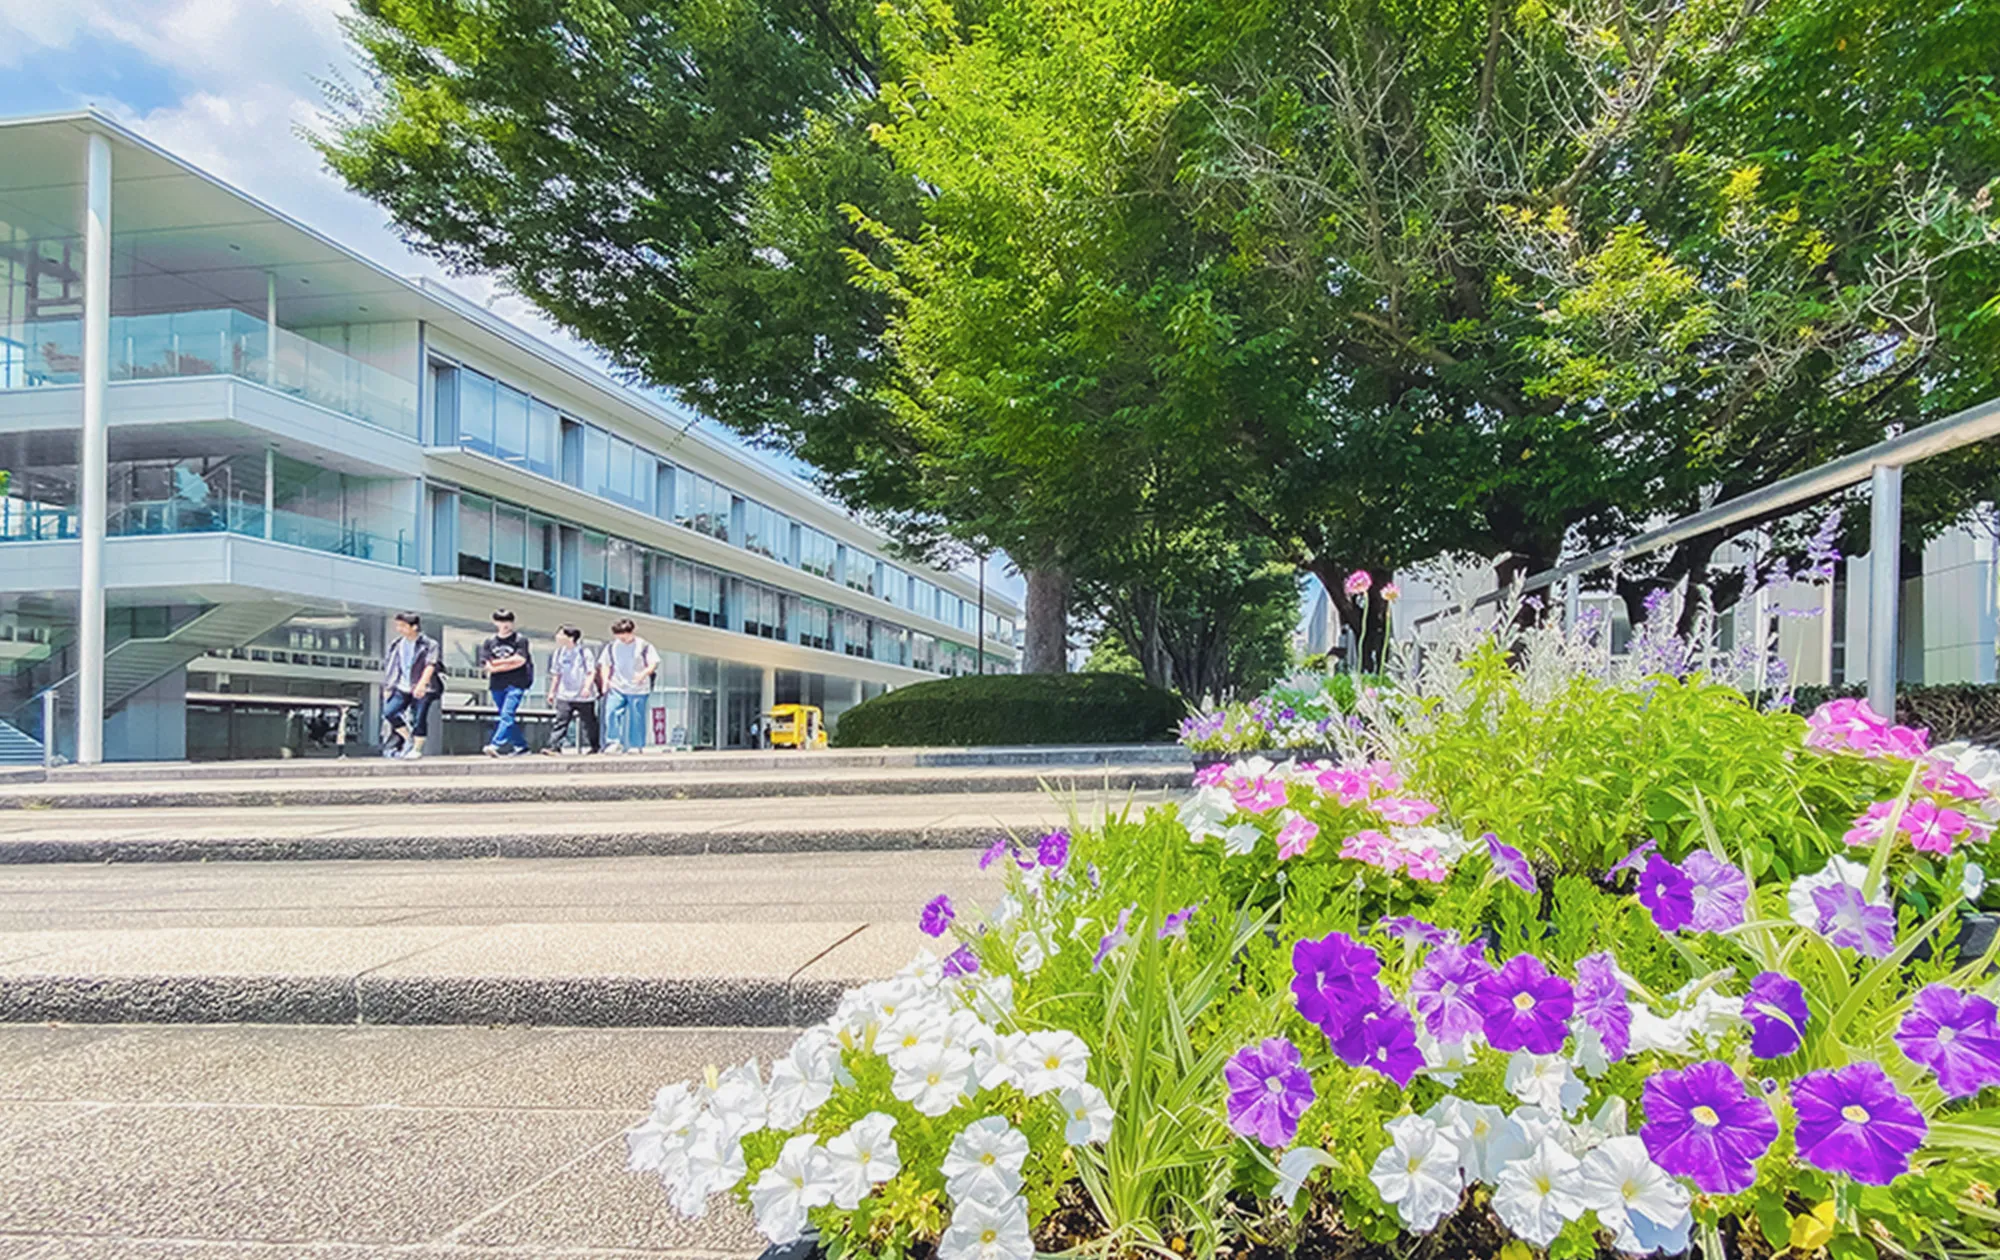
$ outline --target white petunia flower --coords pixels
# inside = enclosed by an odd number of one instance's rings
[[[895,1097],[910,1104],[923,1115],[932,1116],[945,1114],[978,1088],[973,1072],[973,1057],[965,1050],[932,1043],[908,1052],[896,1067],[891,1088]]]
[[[1612,1138],[1625,1136],[1628,1131],[1628,1110],[1626,1101],[1621,1097],[1614,1096],[1604,1101],[1593,1116],[1572,1126],[1574,1141],[1568,1149],[1581,1158],[1582,1153]]]
[[[1014,945],[1015,959],[1023,974],[1031,976],[1038,972],[1048,958],[1057,953],[1060,947],[1053,934],[1047,931],[1023,930],[1016,938]]]
[[[1517,1236],[1537,1248],[1546,1248],[1568,1221],[1578,1219],[1587,1208],[1579,1196],[1581,1190],[1580,1163],[1551,1136],[1544,1136],[1528,1155],[1504,1165],[1495,1187],[1491,1206],[1501,1221]]]
[[[1470,1102],[1448,1094],[1426,1113],[1460,1148],[1462,1172],[1467,1180],[1493,1184],[1505,1164],[1527,1154],[1532,1145],[1521,1125],[1496,1106]]]
[[[1427,1067],[1431,1069],[1431,1078],[1448,1088],[1454,1088],[1460,1079],[1461,1070],[1471,1066],[1473,1059],[1473,1044],[1468,1040],[1440,1042],[1419,1024],[1417,1031],[1417,1044]]]
[[[709,1113],[733,1136],[740,1137],[763,1129],[768,1124],[768,1103],[757,1060],[753,1057],[745,1063],[720,1073],[714,1086],[698,1089],[697,1094],[704,1099]]]
[[[1616,1234],[1614,1244],[1620,1251],[1641,1255],[1658,1248],[1678,1230],[1683,1239],[1691,1222],[1691,1193],[1651,1159],[1640,1137],[1616,1136],[1603,1141],[1582,1158],[1579,1173],[1579,1197],[1585,1206],[1595,1211],[1600,1224]]]
[[[1968,860],[1962,874],[1961,888],[1962,894],[1968,902],[1976,902],[1983,892],[1987,882],[1986,870],[1980,863]]]
[[[905,1009],[881,1028],[875,1040],[875,1052],[888,1060],[892,1068],[900,1068],[905,1059],[914,1052],[945,1044],[945,1019],[943,1012],[926,1006],[914,1007]]]
[[[773,1166],[764,1171],[749,1192],[757,1228],[776,1246],[796,1241],[806,1229],[809,1209],[831,1203],[833,1195],[833,1180],[827,1152],[818,1147],[815,1135],[801,1134],[788,1139]]]
[[[1520,1050],[1511,1056],[1505,1074],[1505,1086],[1517,1099],[1552,1112],[1568,1115],[1582,1106],[1587,1096],[1586,1087],[1567,1061],[1559,1054],[1539,1055]]]
[[[1244,856],[1253,852],[1262,836],[1262,832],[1255,824],[1246,822],[1231,826],[1221,833],[1223,848],[1226,856]]]
[[[957,1203],[949,1225],[938,1243],[937,1260],[1032,1260],[1034,1253],[1025,1200],[1018,1197],[994,1206],[970,1200]]]
[[[1311,1147],[1295,1147],[1280,1158],[1277,1167],[1277,1179],[1273,1196],[1289,1210],[1293,1207],[1305,1182],[1316,1169],[1333,1165],[1335,1161],[1322,1149]]]
[[[1176,817],[1187,831],[1191,842],[1198,843],[1212,837],[1224,834],[1226,820],[1237,810],[1230,790],[1217,786],[1199,788],[1188,798],[1175,805]]]
[[[1029,1034],[1021,1045],[1014,1061],[1020,1088],[1031,1097],[1085,1084],[1089,1050],[1075,1033],[1064,1030],[1049,1030]]]
[[[972,1122],[953,1139],[941,1165],[948,1194],[957,1202],[973,1201],[1000,1206],[1017,1195],[1022,1185],[1021,1170],[1030,1149],[1027,1139],[1002,1116],[991,1116]]]
[[[834,1085],[840,1062],[839,1045],[822,1029],[811,1029],[795,1041],[789,1053],[773,1062],[770,1083],[766,1091],[769,1121],[772,1127],[784,1131],[797,1130],[809,1114],[827,1101]]]
[[[1110,1137],[1116,1115],[1102,1091],[1086,1082],[1060,1091],[1059,1100],[1065,1114],[1065,1140],[1072,1145],[1102,1143]]]
[[[1457,1206],[1462,1188],[1459,1149],[1430,1119],[1410,1114],[1384,1125],[1391,1143],[1379,1153],[1371,1168],[1370,1178],[1384,1202],[1394,1205],[1405,1227],[1418,1233],[1428,1232]]]
[[[696,1123],[687,1148],[685,1173],[675,1197],[675,1206],[682,1216],[692,1219],[704,1216],[710,1195],[733,1190],[747,1172],[740,1139],[712,1114],[704,1114]]]
[[[982,972],[963,980],[960,999],[967,1008],[989,1022],[999,1021],[1012,1013],[1014,1005],[1013,976],[1005,974]]]
[[[701,1108],[689,1081],[659,1089],[647,1119],[625,1133],[628,1156],[627,1166],[631,1171],[656,1173],[672,1188],[685,1176],[686,1149]]]
[[[892,1135],[895,1124],[894,1118],[882,1112],[873,1112],[854,1123],[843,1133],[827,1140],[825,1146],[833,1189],[832,1204],[844,1210],[854,1210],[873,1186],[889,1180],[901,1170],[899,1150]]]
[[[1812,895],[1819,889],[1847,884],[1859,892],[1865,891],[1868,866],[1837,855],[1831,857],[1818,872],[1795,879],[1787,891],[1788,916],[1805,928],[1817,930],[1819,923],[1819,912]],[[1872,905],[1886,905],[1878,889],[1876,896],[1868,899]]]

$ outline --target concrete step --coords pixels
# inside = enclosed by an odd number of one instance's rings
[[[1152,790],[1186,787],[1191,773],[1190,763],[978,764],[855,766],[801,756],[772,768],[716,768],[665,757],[480,759],[434,772],[432,760],[411,764],[375,762],[373,772],[344,770],[313,776],[226,777],[165,775],[143,780],[101,778],[59,770],[44,778],[0,780],[0,810],[105,810],[162,808],[345,807],[388,804],[496,805],[535,802],[633,802],[801,797],[1061,792],[1097,789]]]
[[[821,1018],[845,987],[899,970],[929,941],[915,927],[921,905],[941,891],[963,905],[991,902],[1000,892],[999,870],[981,872],[969,853],[911,853],[415,863],[200,864],[165,869],[128,866],[36,866],[0,870],[0,1022],[123,1023],[518,1024],[608,1027],[790,1026]]]
[[[331,809],[322,806],[82,808],[0,810],[0,864],[228,861],[313,861],[664,856],[983,848],[1001,834],[1033,835],[1054,826],[1092,823],[1127,810],[1141,812],[1165,792],[1093,789],[1056,795],[1028,792],[949,793],[581,802],[516,802],[500,805],[374,803]]]

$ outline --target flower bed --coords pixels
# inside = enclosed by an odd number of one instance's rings
[[[1958,923],[1988,895],[1980,862],[2000,814],[2000,765],[1980,749],[1942,748],[1845,700],[1802,720],[1694,679],[1598,680],[1487,640],[1361,710],[1337,757],[1207,767],[1186,799],[1086,832],[998,842],[980,861],[1004,873],[1007,893],[979,916],[937,899],[921,922],[939,944],[899,976],[854,990],[766,1073],[755,1061],[666,1088],[629,1140],[632,1167],[660,1177],[675,1207],[695,1216],[718,1194],[736,1195],[774,1243],[814,1234],[825,1254],[1023,1260],[1037,1250],[1175,1254],[1493,1257],[1677,1254],[1752,1256],[1986,1255],[2000,1250],[2000,1034],[1991,959],[1960,954]]]

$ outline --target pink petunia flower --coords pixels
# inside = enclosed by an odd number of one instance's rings
[[[1202,766],[1194,773],[1193,782],[1196,787],[1210,787],[1223,785],[1229,775],[1228,763],[1219,761]]]
[[[1370,763],[1365,771],[1366,782],[1375,790],[1384,793],[1394,793],[1400,791],[1404,782],[1403,777],[1389,761],[1379,759]]]
[[[1901,819],[1900,826],[1910,837],[1912,847],[1920,851],[1944,855],[1951,853],[1956,840],[1969,830],[1969,821],[1961,812],[1939,806],[1928,798],[1911,801]]]
[[[1449,877],[1450,868],[1435,849],[1425,848],[1406,861],[1405,869],[1411,877],[1425,882],[1442,883]]]
[[[1309,849],[1319,832],[1317,824],[1301,815],[1287,810],[1284,822],[1277,835],[1278,855],[1282,861],[1301,856]]]
[[[1871,804],[1844,835],[1843,839],[1850,846],[1862,847],[1875,845],[1881,838],[1889,816],[1895,808],[1895,801],[1884,801]]]
[[[1343,806],[1353,806],[1369,796],[1369,787],[1361,773],[1351,768],[1335,766],[1321,771],[1316,780],[1319,790],[1327,795],[1336,797]]]
[[[1390,797],[1375,801],[1370,808],[1390,823],[1407,826],[1417,826],[1438,812],[1438,806],[1420,799]]]
[[[1400,857],[1388,837],[1380,831],[1368,829],[1347,837],[1342,846],[1340,856],[1345,859],[1361,861],[1381,868],[1394,870],[1400,863]]]
[[[1256,813],[1264,813],[1284,805],[1287,800],[1286,785],[1282,779],[1259,777],[1251,780],[1239,781],[1232,789],[1232,798],[1240,808]]]

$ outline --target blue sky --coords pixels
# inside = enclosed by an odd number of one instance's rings
[[[407,250],[388,227],[380,207],[350,193],[328,174],[296,131],[317,121],[320,80],[354,73],[338,24],[348,0],[0,0],[0,115],[51,113],[93,104],[180,156],[400,273],[435,277],[494,310],[583,355],[590,352],[552,327],[531,306],[480,277],[445,277],[435,264]],[[1020,580],[995,564],[988,582],[1018,600]],[[760,455],[782,469],[798,471],[794,462]]]

